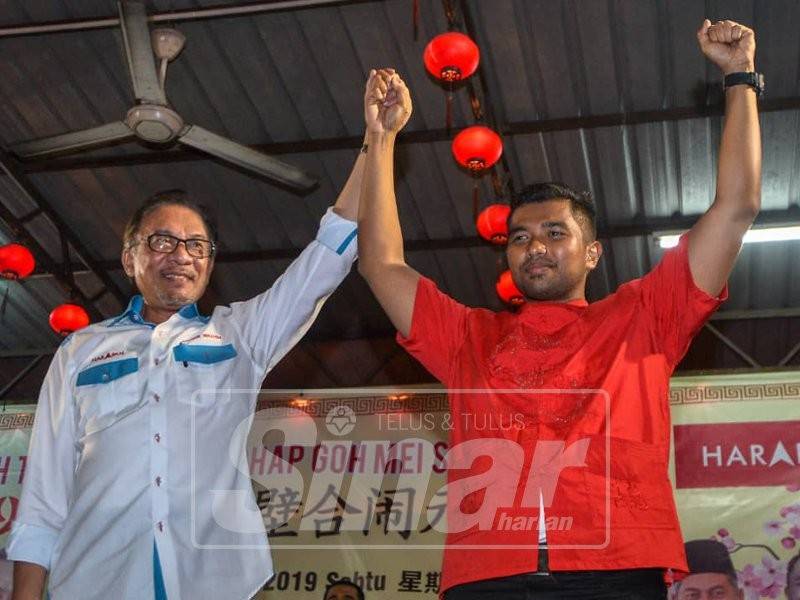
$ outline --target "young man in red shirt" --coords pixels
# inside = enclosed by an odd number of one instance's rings
[[[761,83],[754,73],[755,38],[752,30],[728,20],[711,24],[706,19],[697,34],[701,50],[726,76],[726,118],[720,147],[716,196],[709,210],[649,274],[621,286],[607,298],[590,305],[585,300],[585,280],[601,259],[602,247],[595,237],[594,208],[587,196],[555,183],[527,187],[512,203],[506,256],[515,282],[527,300],[516,313],[467,308],[453,300],[406,264],[393,187],[394,138],[411,114],[410,92],[391,68],[371,73],[365,96],[368,150],[359,220],[360,270],[399,332],[399,342],[449,388],[453,428],[448,458],[448,535],[441,588],[447,600],[479,598],[664,598],[664,569],[687,570],[685,554],[667,471],[670,435],[668,379],[700,327],[725,298],[727,281],[745,234],[759,211],[761,154],[756,95]]]

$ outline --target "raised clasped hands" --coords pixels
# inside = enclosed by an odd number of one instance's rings
[[[365,119],[368,132],[375,133],[395,134],[400,131],[410,118],[413,109],[410,94],[406,85],[394,69],[389,68],[371,70],[367,81],[364,99]]]

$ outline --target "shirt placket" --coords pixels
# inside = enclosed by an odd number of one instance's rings
[[[166,380],[168,365],[168,343],[170,337],[166,324],[161,324],[154,329],[150,346],[150,357],[147,395],[150,407],[149,444],[151,449],[150,458],[151,511],[156,543],[160,545],[168,532],[169,505],[168,450],[169,439],[167,439],[167,415],[166,404],[172,400],[168,396],[169,392],[166,385]]]

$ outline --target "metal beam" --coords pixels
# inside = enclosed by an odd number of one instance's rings
[[[655,217],[616,224],[598,230],[598,238],[606,240],[624,237],[647,236],[657,232],[689,229],[702,215],[680,216],[670,217]],[[403,243],[406,252],[434,251],[475,248],[494,248],[500,251],[499,247],[489,245],[486,241],[478,236],[425,240],[408,240]],[[289,260],[298,256],[303,248],[279,248],[275,249],[232,252],[227,253],[222,250],[215,258],[216,263],[233,263],[278,260]],[[755,222],[756,225],[783,224],[800,222],[800,207],[795,206],[789,209],[761,211]],[[119,259],[97,261],[96,265],[106,271],[113,271],[122,269]],[[798,316],[799,309],[769,309],[769,316]],[[75,274],[83,273],[81,265],[77,263],[72,265]],[[48,277],[48,272],[37,271],[33,277]],[[785,314],[772,314],[776,310],[786,310]],[[751,316],[753,311],[747,311]]]
[[[800,350],[800,342],[798,342],[781,360],[778,364],[781,366],[786,366],[794,357]]]
[[[0,169],[10,180],[20,193],[33,203],[56,228],[84,265],[99,279],[102,284],[123,306],[127,303],[128,295],[119,288],[109,275],[90,254],[88,250],[73,231],[65,223],[44,197],[21,170],[16,160],[4,150],[0,149]],[[57,262],[51,259],[45,250],[27,230],[25,223],[21,223],[7,207],[0,202],[2,209],[0,216],[14,231],[19,236],[24,237],[41,260],[45,260],[44,268],[56,276],[69,293],[74,293],[79,297],[94,318],[103,318],[94,303],[73,283],[71,271],[56,273],[53,269]]]
[[[599,128],[686,120],[724,115],[724,105],[682,107],[645,111],[637,111],[568,118],[546,119],[536,121],[514,122],[500,126],[500,134],[506,137],[561,131],[588,130]],[[209,160],[209,156],[192,150],[178,148],[166,151],[148,151],[119,156],[79,157],[29,161],[23,164],[24,173],[31,173],[115,167],[152,164]],[[302,140],[253,145],[252,148],[271,155],[298,154],[360,148],[363,143],[363,135],[311,140]],[[400,145],[450,141],[454,132],[443,128],[430,130],[402,132],[396,142]],[[800,110],[800,97],[788,97],[763,100],[758,107],[761,113]]]
[[[724,310],[716,312],[712,315],[711,320],[717,321],[730,320],[743,320],[762,319],[785,318],[795,318],[800,317],[800,308],[793,308],[754,309],[738,310]]]
[[[374,1],[377,0],[269,0],[259,2],[222,5],[193,9],[156,13],[148,16],[148,21],[155,23],[171,23],[223,17],[228,18],[262,13],[342,5]],[[76,19],[12,25],[0,28],[0,38],[31,36],[90,30],[114,28],[119,27],[119,18],[115,16],[90,19]]]
[[[707,329],[713,334],[738,356],[752,367],[755,368],[761,368],[762,366],[743,350],[734,342],[726,336],[718,329],[710,323],[707,322],[704,326]]]

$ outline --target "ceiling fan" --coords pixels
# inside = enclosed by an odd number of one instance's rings
[[[143,2],[123,0],[118,3],[121,30],[136,103],[128,112],[124,120],[78,131],[21,142],[11,146],[10,150],[21,158],[28,159],[81,151],[133,138],[164,146],[178,143],[188,146],[299,191],[308,191],[318,183],[314,177],[300,169],[195,125],[187,124],[169,105],[165,93],[166,65],[179,54],[185,44],[185,36],[176,30],[163,28],[150,32]],[[160,61],[160,69],[156,68],[154,54]]]

